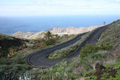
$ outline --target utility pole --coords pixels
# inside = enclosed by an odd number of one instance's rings
[[[104,22],[104,26],[106,24],[105,20]]]

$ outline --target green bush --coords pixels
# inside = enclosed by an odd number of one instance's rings
[[[97,77],[93,75],[91,75],[91,76],[86,78],[85,80],[97,80]]]
[[[112,44],[110,42],[106,42],[106,43],[98,45],[89,45],[89,44],[82,48],[80,52],[80,58],[83,59],[83,58],[89,56],[87,55],[93,54],[100,50],[110,50],[112,48]],[[97,56],[98,56],[98,55],[97,54]]]
[[[40,40],[33,41],[35,42],[33,46],[34,49],[41,49],[47,47],[46,42],[46,40],[42,39]]]
[[[99,50],[99,49],[100,48],[95,45],[87,45],[81,49],[80,54],[80,58],[83,59],[84,57],[88,57],[87,56],[96,52]]]
[[[95,54],[90,54],[87,58],[86,56],[87,60],[89,58],[103,58],[104,56],[104,54],[98,53],[93,53]]]
[[[83,58],[83,59],[80,60],[80,65],[84,67],[84,69],[88,71],[88,70],[92,70],[93,68],[91,64],[94,64],[96,60],[100,60],[104,58],[104,54],[96,53],[95,53],[88,55],[88,56]]]
[[[24,57],[26,58],[20,59],[18,60],[18,64],[24,64],[28,57]]]
[[[0,56],[4,55],[3,54],[3,51],[0,46]]]
[[[84,59],[81,59],[80,63],[83,64],[85,64],[87,61],[87,64],[89,59],[94,59],[92,60],[100,58],[104,58],[104,54],[98,53],[94,53],[89,55],[88,56],[83,58]]]
[[[38,78],[42,80],[72,80],[72,75],[74,74],[69,71],[72,69],[73,65],[71,65],[69,66],[69,64],[67,63],[67,61],[64,60],[64,61],[61,62],[56,64],[57,64],[46,70],[43,70],[40,74],[37,75]],[[75,63],[71,63],[71,64],[75,64]],[[68,66],[69,66],[69,67]]]
[[[57,59],[65,57],[72,53],[76,50],[76,49],[75,45],[74,48],[71,44],[71,47],[70,45],[68,49],[68,47],[58,50],[57,50],[51,54],[50,54],[48,58],[51,59]]]
[[[108,50],[112,49],[113,46],[112,45],[110,42],[106,42],[106,43],[98,45],[99,49],[102,50]]]
[[[6,64],[7,62],[8,61],[4,58],[0,58],[0,64]]]
[[[120,68],[120,62],[118,62],[114,65],[114,69]]]
[[[45,41],[45,44],[48,45],[52,45],[56,43],[56,39],[54,38],[50,38],[50,39]]]

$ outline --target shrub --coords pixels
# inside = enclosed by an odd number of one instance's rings
[[[52,36],[52,33],[49,31],[47,31],[46,35],[45,33],[45,37],[48,41]]]
[[[18,51],[18,47],[14,46],[13,46],[9,48],[9,52],[8,57],[10,57],[14,55],[16,51],[17,52]]]
[[[100,48],[95,45],[87,45],[81,49],[80,54],[80,58],[83,59],[83,58],[88,56],[89,55],[98,51],[99,49]]]
[[[103,58],[104,56],[104,54],[99,53],[95,53],[90,55],[86,58]]]
[[[0,64],[6,64],[7,62],[8,61],[4,58],[0,58]]]
[[[50,54],[48,58],[51,59],[56,59],[65,57],[72,53],[76,50],[76,47],[72,45],[69,45],[71,46],[58,50],[55,51],[51,54]]]
[[[97,77],[93,75],[91,75],[91,76],[86,78],[85,80],[97,80]]]
[[[45,44],[48,45],[52,45],[56,43],[56,39],[55,38],[51,38],[51,39],[45,41]]]
[[[45,41],[46,40],[41,39],[43,40],[36,40],[33,47],[34,47],[34,49],[40,48],[44,48],[46,46]]]
[[[68,63],[68,62],[64,60],[65,61],[63,61],[59,63],[58,63],[50,68],[46,70],[43,70],[40,74],[39,73],[37,77],[42,80],[73,80],[71,79],[73,74],[70,72],[70,71],[73,66],[74,65],[71,65],[76,63],[71,63],[70,67]],[[68,68],[68,66],[69,66],[69,67]]]
[[[3,51],[0,46],[0,56],[4,55],[3,54]]]
[[[87,45],[81,49],[80,53],[80,57],[82,60],[85,56],[86,57],[91,54],[95,53],[100,50],[109,50],[113,47],[112,46],[110,42],[106,42],[106,43],[98,45]]]
[[[0,80],[18,80],[16,73],[11,71],[12,72],[2,72],[2,75],[0,76]]]
[[[114,66],[115,69],[120,68],[120,62],[117,62]]]
[[[110,42],[106,42],[106,43],[98,45],[99,49],[104,50],[108,50],[112,49],[112,44]]]
[[[18,60],[18,64],[24,64],[28,57],[24,57],[26,58],[20,59]]]

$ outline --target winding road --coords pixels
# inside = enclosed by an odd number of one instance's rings
[[[33,53],[28,57],[27,62],[29,65],[40,66],[50,66],[54,65],[58,62],[63,61],[61,60],[65,58],[57,59],[49,59],[47,58],[49,54],[50,54],[59,49],[61,49],[70,45],[81,39],[83,35],[87,34],[86,33],[82,33],[84,34],[81,34],[77,36],[73,39],[67,42],[63,43],[59,45],[57,45],[53,47],[41,50],[38,51]],[[64,57],[68,60],[69,60],[74,57],[78,56],[80,53],[81,48],[85,46],[87,44],[96,44],[101,35],[111,24],[107,25],[106,25],[102,27],[100,27],[93,31],[87,39],[85,39],[77,49],[76,51],[66,57]]]

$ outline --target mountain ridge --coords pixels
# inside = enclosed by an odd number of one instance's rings
[[[96,28],[100,27],[102,26],[97,26],[83,27],[77,28],[70,26],[66,28],[60,28],[56,27],[48,30],[46,31],[36,32],[38,33],[30,32],[26,32],[26,33],[19,31],[13,34],[12,35],[12,36],[20,38],[31,39],[35,39],[44,38],[45,33],[48,31],[49,31],[53,34],[56,34],[61,36],[67,34],[67,35],[78,34],[86,32],[91,31]]]

